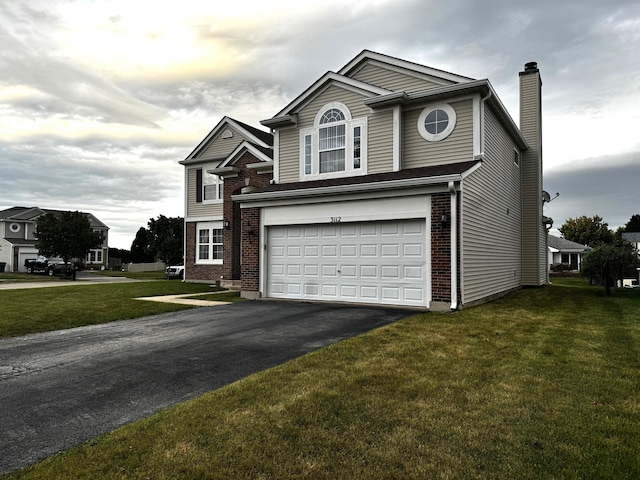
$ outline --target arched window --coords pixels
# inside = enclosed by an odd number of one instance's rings
[[[364,153],[366,149],[363,141],[366,137],[366,118],[353,119],[349,110],[344,104],[337,102],[332,102],[319,110],[315,118],[314,127],[301,130],[301,179],[326,178],[366,174],[366,165]]]

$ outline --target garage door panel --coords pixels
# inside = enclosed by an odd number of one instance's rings
[[[293,298],[425,306],[427,301],[426,254],[426,220],[408,220],[410,221],[371,222],[281,227],[268,227],[267,296],[279,298]]]
[[[400,245],[396,244],[385,244],[381,245],[381,255],[384,257],[398,257],[400,252]]]

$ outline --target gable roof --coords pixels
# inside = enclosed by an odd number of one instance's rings
[[[365,49],[336,73],[330,71],[326,73],[274,116],[259,122],[264,126],[275,128],[297,125],[296,111],[307,102],[330,85],[337,85],[354,90],[368,97],[364,100],[364,104],[372,109],[417,103],[431,102],[453,96],[460,96],[468,94],[479,93],[492,108],[501,124],[505,127],[522,150],[528,149],[528,145],[522,134],[496,93],[488,79],[477,80],[372,51]],[[367,64],[374,64],[402,70],[424,77],[432,82],[439,83],[439,86],[409,93],[402,91],[393,91],[351,78],[357,71]]]
[[[370,64],[384,65],[395,69],[399,69],[423,76],[433,82],[438,83],[444,86],[472,81],[473,79],[404,60],[365,49],[336,73],[331,71],[326,73],[285,107],[271,118],[261,121],[263,125],[273,127],[295,124],[295,119],[288,116],[317,93],[316,92],[331,83],[353,88],[368,96],[388,95],[395,92],[351,78],[351,76],[365,65]]]
[[[187,164],[197,156],[202,150],[206,148],[211,140],[229,126],[239,131],[254,144],[264,148],[273,148],[273,135],[270,133],[251,126],[243,122],[224,116],[218,123],[184,160],[179,162],[181,164]]]
[[[23,207],[17,206],[1,211],[0,212],[0,220],[9,221],[14,221],[35,222],[37,218],[47,213],[58,214],[65,212],[64,210],[44,209],[37,207]],[[91,227],[110,229],[106,225],[91,213],[83,212],[79,212],[86,215],[89,219]]]
[[[556,249],[560,252],[583,253],[592,250],[592,248],[581,244],[576,242],[571,241],[564,238],[553,236],[555,235],[548,234],[548,246]]]
[[[235,176],[239,170],[235,165],[236,161],[247,152],[251,153],[259,162],[247,165],[246,168],[253,169],[259,169],[270,170],[273,166],[273,149],[267,148],[246,141],[242,141],[236,148],[219,166],[213,169],[208,169],[207,173],[218,175],[223,177],[227,175]]]
[[[267,126],[276,126],[283,122],[283,117],[287,117],[293,112],[303,105],[312,98],[320,91],[325,89],[332,85],[336,85],[353,90],[370,97],[380,95],[385,95],[393,93],[392,91],[363,82],[330,71],[326,73],[280,111],[270,119],[262,120],[261,124]]]
[[[339,75],[350,76],[362,68],[366,63],[381,64],[421,74],[427,77],[432,81],[443,84],[459,83],[474,80],[471,78],[448,72],[395,57],[365,49],[338,71]]]

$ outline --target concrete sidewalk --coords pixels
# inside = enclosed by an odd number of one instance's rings
[[[34,281],[20,282],[0,281],[0,290],[10,290],[19,289],[40,288],[53,287],[102,284],[115,283],[128,283],[142,281],[123,277],[113,277],[97,275],[85,272],[78,272],[75,281],[55,278],[47,281],[38,280],[38,275],[34,275]]]

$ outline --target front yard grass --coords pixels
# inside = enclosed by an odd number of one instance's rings
[[[155,280],[117,284],[64,286],[13,290],[0,290],[0,337],[26,335],[24,334],[64,329],[87,325],[97,324],[180,310],[193,307],[175,304],[137,301],[136,297],[213,292],[213,288],[206,284],[164,280]]]
[[[553,286],[516,292],[494,302],[452,314],[420,314],[296,359],[112,432],[75,449],[8,476],[8,479],[228,479],[307,478],[330,479],[513,479],[517,478],[640,479],[640,290],[616,291],[613,297],[605,297],[601,289],[587,286],[582,280],[555,280]]]

